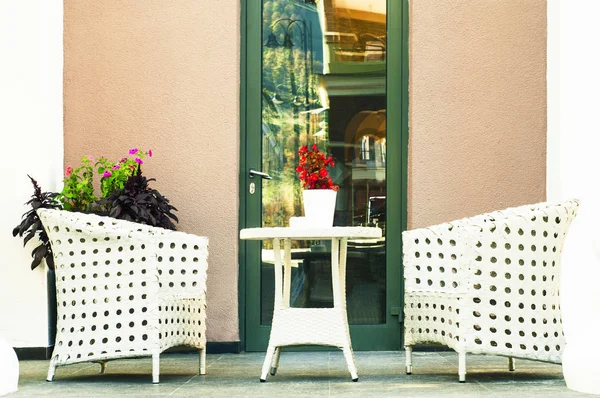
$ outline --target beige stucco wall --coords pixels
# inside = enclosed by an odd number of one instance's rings
[[[515,205],[538,202],[545,199],[546,145],[546,0],[412,0],[410,7],[410,73],[409,214],[409,227],[418,227]]]
[[[72,165],[84,154],[120,158],[129,147],[152,148],[156,156],[146,163],[145,174],[157,178],[155,186],[179,208],[180,230],[210,237],[209,302],[208,340],[213,341],[238,341],[237,278],[240,18],[239,0],[199,1],[195,0],[127,2],[116,0],[97,2],[65,0],[64,65],[65,162]],[[537,202],[545,199],[546,121],[546,2],[542,0],[412,0],[410,8],[410,86],[409,227],[418,227],[514,205]]]
[[[78,163],[83,154],[120,159],[130,147],[153,149],[154,157],[147,161],[143,170],[146,175],[158,179],[153,185],[178,208],[179,230],[209,236],[210,252],[208,286],[208,341],[238,341],[237,281],[238,269],[237,249],[238,199],[240,13],[239,0],[201,1],[195,0],[164,1],[160,0],[129,1],[113,0],[90,1],[64,0],[64,104],[65,164]]]

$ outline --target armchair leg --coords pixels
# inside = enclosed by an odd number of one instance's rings
[[[358,377],[357,370],[355,364],[353,352],[350,346],[348,345],[342,349],[347,365],[349,371],[353,382],[357,382],[358,381]]]
[[[405,363],[405,368],[407,376],[412,374],[412,346],[405,346],[405,356],[406,354]]]
[[[152,380],[154,384],[158,384],[159,382],[160,362],[159,357],[160,359],[160,353],[156,353],[152,354]]]
[[[205,375],[206,373],[206,347],[200,350],[199,351],[199,374],[201,375]]]
[[[509,357],[508,360],[508,367],[509,371],[515,371],[516,367],[515,363],[515,359],[513,357]]]
[[[270,365],[272,361],[274,353],[275,353],[275,347],[269,344],[263,365],[261,373],[260,380],[261,382],[265,382],[270,369]]]
[[[458,370],[459,378],[459,382],[464,383],[466,380],[466,352],[460,352],[458,353],[459,357],[459,365]]]
[[[276,347],[274,353],[273,358],[271,362],[271,367],[270,374],[272,375],[276,375],[277,370],[279,363],[280,355],[281,351],[281,347]]]
[[[56,366],[55,364],[51,362],[49,368],[46,381],[47,380],[48,382],[52,382],[54,377]]]

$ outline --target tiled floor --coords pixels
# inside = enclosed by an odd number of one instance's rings
[[[146,396],[191,397],[219,396],[223,397],[262,396],[308,397],[335,396],[377,397],[384,396],[419,397],[442,397],[446,396],[465,397],[493,396],[504,397],[564,397],[587,396],[567,389],[559,365],[517,359],[517,371],[508,372],[506,357],[468,355],[467,360],[467,383],[459,383],[457,373],[457,355],[452,352],[414,352],[413,357],[413,376],[404,375],[404,355],[400,352],[355,352],[360,379],[356,384],[351,381],[341,351],[324,352],[282,352],[278,375],[270,376],[265,384],[258,381],[264,353],[218,354],[207,355],[207,375],[197,375],[198,355],[183,353],[165,354],[161,356],[161,384],[151,384],[151,358],[110,361],[106,373],[99,374],[99,364],[87,363],[59,367],[56,372],[55,381],[51,383],[45,381],[48,361],[20,361],[19,391],[8,397],[35,397],[39,396],[72,397]]]

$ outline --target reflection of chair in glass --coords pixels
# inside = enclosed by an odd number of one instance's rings
[[[383,234],[385,237],[386,211],[386,196],[373,196],[369,198],[367,213],[368,217],[368,222],[367,226],[371,226],[378,227],[382,228]]]
[[[423,343],[440,343],[457,351],[459,355],[459,380],[464,382],[466,375],[466,353],[501,355],[509,358],[509,369],[514,370],[514,357],[560,363],[564,346],[559,297],[559,274],[561,253],[568,228],[577,213],[579,202],[573,200],[555,204],[545,203],[508,209],[435,226],[403,232],[405,295],[405,326],[406,370],[409,375],[412,371],[412,346]]]
[[[206,320],[206,281],[208,246],[208,238],[90,214],[44,209],[37,211],[50,240],[56,268],[57,328],[56,342],[50,363],[47,380],[52,381],[56,367],[81,362],[99,362],[103,373],[108,360],[152,355],[152,379],[155,384],[159,382],[159,357],[161,352],[173,346],[186,345],[197,348],[200,352],[200,374],[205,374]]]

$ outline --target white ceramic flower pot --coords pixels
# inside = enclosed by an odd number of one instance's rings
[[[313,189],[309,190],[303,190],[304,215],[312,227],[332,227],[335,210],[337,191],[329,189]]]

